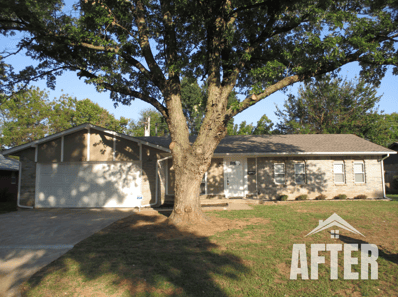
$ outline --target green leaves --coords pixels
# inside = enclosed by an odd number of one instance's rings
[[[376,104],[379,102],[381,97],[376,96],[376,89],[373,85],[367,84],[363,80],[353,81],[342,80],[341,78],[333,79],[329,76],[325,76],[316,81],[314,80],[299,88],[299,95],[297,96],[290,94],[285,102],[283,111],[277,107],[276,115],[278,116],[280,121],[276,127],[284,133],[290,134],[294,133],[301,134],[337,134],[348,133],[357,135],[382,145],[388,145],[389,127],[383,123],[382,117],[385,115],[379,115]]]
[[[17,146],[70,128],[85,123],[89,123],[113,130],[121,133],[125,132],[129,120],[122,118],[119,120],[115,119],[113,115],[88,99],[85,99],[80,101],[67,95],[63,95],[53,101],[48,100],[48,93],[38,88],[33,87],[26,91],[18,93],[0,105],[0,147],[3,148]]]

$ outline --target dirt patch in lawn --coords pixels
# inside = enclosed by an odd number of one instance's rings
[[[141,230],[145,229],[145,233],[154,233],[158,238],[165,239],[170,239],[179,238],[183,235],[184,239],[188,236],[197,238],[198,237],[208,237],[219,232],[236,229],[242,229],[249,225],[269,224],[270,220],[263,218],[254,218],[238,220],[234,219],[235,220],[208,215],[208,224],[198,224],[190,226],[180,226],[170,225],[167,220],[167,217],[154,211],[155,212],[142,212],[139,216],[133,215],[119,221],[102,230],[101,233],[118,232],[125,232],[128,230]]]

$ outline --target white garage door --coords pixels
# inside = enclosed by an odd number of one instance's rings
[[[137,197],[141,196],[141,176],[140,163],[114,162],[102,163],[65,163],[37,164],[36,196],[35,207],[134,207],[137,203]]]

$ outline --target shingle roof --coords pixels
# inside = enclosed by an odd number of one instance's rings
[[[19,162],[16,160],[11,159],[4,157],[1,153],[0,156],[0,170],[18,171],[19,169]]]
[[[299,153],[365,153],[396,153],[393,151],[352,134],[293,134],[291,135],[249,135],[227,136],[222,140],[216,149],[215,153],[225,154],[248,153],[264,154],[273,153],[290,153],[294,154]],[[170,137],[136,137],[139,139],[168,148],[171,141]],[[196,137],[190,137],[192,143]]]

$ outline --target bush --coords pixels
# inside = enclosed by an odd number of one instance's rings
[[[308,196],[309,195],[302,194],[304,195],[301,195],[297,197],[296,196],[296,200],[306,200]]]
[[[327,195],[321,194],[319,195],[314,199],[319,200],[326,200],[327,197],[325,196]]]
[[[392,186],[394,189],[398,189],[398,175],[394,176],[393,177]]]
[[[12,195],[9,191],[8,188],[2,188],[4,189],[0,189],[0,203],[3,203],[12,201]]]
[[[336,196],[335,199],[338,199],[343,200],[347,199],[347,195],[343,194],[340,194]]]
[[[288,198],[288,196],[286,195],[281,195],[279,198],[280,201],[286,201]]]
[[[367,196],[362,194],[360,195],[358,195],[353,198],[355,199],[367,199]]]

